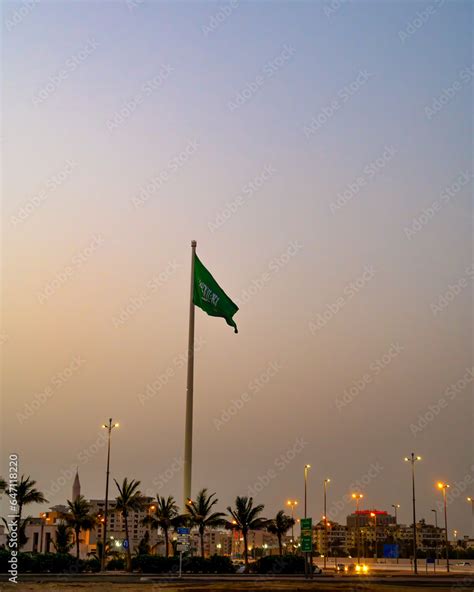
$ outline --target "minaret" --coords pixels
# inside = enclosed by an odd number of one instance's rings
[[[81,494],[81,489],[78,471],[78,469],[76,469],[76,473],[74,481],[72,488],[72,501],[74,502],[78,499]]]

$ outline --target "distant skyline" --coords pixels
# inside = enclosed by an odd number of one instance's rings
[[[252,494],[273,515],[290,498],[303,499],[303,464],[310,463],[308,511],[315,519],[322,514],[323,478],[331,477],[327,507],[341,523],[354,508],[344,497],[359,480],[365,507],[385,509],[400,502],[399,521],[411,520],[410,473],[403,458],[412,451],[424,457],[417,467],[417,514],[429,520],[442,497],[434,485],[439,479],[465,489],[449,507],[449,530],[471,535],[471,510],[465,496],[474,495],[472,313],[472,3],[466,2],[180,2],[128,1],[64,3],[45,1],[3,2],[3,291],[0,339],[2,346],[2,475],[6,474],[8,452],[19,452],[21,472],[32,475],[54,506],[69,497],[77,465],[84,495],[95,500],[105,495],[105,431],[99,428],[110,416],[122,424],[113,434],[111,477],[140,479],[146,494],[174,495],[181,504],[190,258],[190,241],[196,239],[198,256],[241,309],[234,317],[240,332],[196,309],[196,342],[193,492],[205,486],[216,493],[222,510],[238,495]]]

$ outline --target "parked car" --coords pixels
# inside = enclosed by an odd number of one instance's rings
[[[369,571],[369,566],[366,564],[357,564],[351,563],[353,564],[345,565],[344,568],[344,573],[348,574],[352,574],[363,575],[368,573]]]

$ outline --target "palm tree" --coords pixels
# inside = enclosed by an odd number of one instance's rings
[[[163,532],[165,540],[165,557],[169,556],[169,529],[177,525],[181,520],[178,507],[172,495],[167,497],[157,495],[157,501],[153,512],[146,516],[142,521],[143,525],[148,525],[156,529],[160,528]]]
[[[244,543],[244,557],[246,568],[248,565],[248,534],[249,530],[260,530],[267,527],[269,520],[259,516],[265,507],[262,503],[253,507],[253,498],[245,496],[237,496],[235,502],[235,508],[227,507],[227,509],[234,522],[227,522],[226,526],[229,528],[236,528],[242,532]]]
[[[190,500],[187,505],[186,510],[189,515],[191,520],[191,524],[197,526],[199,531],[201,551],[201,557],[204,557],[204,535],[206,528],[210,527],[211,528],[221,526],[225,524],[225,514],[221,512],[212,512],[212,508],[218,501],[214,493],[207,495],[208,490],[205,488],[198,493],[196,500]]]
[[[10,492],[16,495],[18,506],[18,523],[21,523],[22,510],[24,506],[33,503],[47,503],[48,501],[42,492],[35,488],[36,481],[31,479],[30,476],[26,477],[22,475],[18,484],[15,489]]]
[[[126,548],[127,556],[127,570],[132,571],[129,531],[128,524],[128,515],[130,511],[139,511],[143,509],[145,505],[145,499],[139,489],[140,481],[134,480],[133,479],[129,482],[127,478],[124,478],[121,486],[114,478],[114,480],[120,494],[116,498],[116,504],[115,509],[121,512],[124,519],[126,539],[128,544]]]
[[[67,554],[74,545],[74,544],[71,540],[72,538],[70,528],[66,522],[59,522],[56,529],[55,537],[55,541],[53,543],[57,553],[62,554]]]
[[[0,494],[3,490],[4,492],[7,488],[7,483],[4,478],[0,477]]]
[[[295,521],[292,517],[285,514],[283,510],[280,510],[274,519],[270,521],[267,527],[268,532],[277,536],[278,540],[279,550],[280,557],[283,555],[282,541],[282,537],[287,533],[289,529],[293,527],[295,523]]]
[[[67,503],[69,508],[67,513],[63,514],[63,517],[66,522],[75,532],[76,556],[77,560],[79,560],[80,548],[80,532],[81,530],[85,531],[93,529],[96,524],[96,517],[90,513],[91,507],[87,500],[81,494],[76,500],[72,501],[68,500]]]

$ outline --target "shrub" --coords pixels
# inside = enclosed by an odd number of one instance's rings
[[[121,558],[115,558],[110,560],[109,560],[107,564],[107,570],[117,571],[124,570],[125,568],[125,560]]]
[[[272,574],[276,575],[283,574],[295,574],[304,573],[304,557],[299,555],[284,555],[282,556],[267,556],[263,557],[257,561],[255,563],[252,567],[254,572],[261,574]]]

